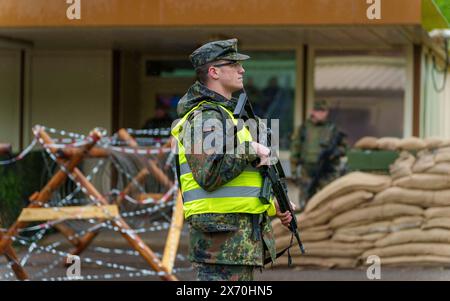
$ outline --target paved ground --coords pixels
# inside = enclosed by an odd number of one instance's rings
[[[116,231],[101,232],[89,249],[82,254],[81,272],[82,276],[89,276],[91,280],[99,279],[104,280],[160,280],[157,276],[144,276],[136,274],[138,269],[149,269],[147,264],[140,256],[123,254],[117,254],[126,249],[129,254],[132,250],[124,239]],[[261,274],[258,270],[255,274],[256,280],[275,281],[363,281],[367,280],[366,269],[342,270],[329,270],[286,268],[272,268],[268,267]],[[381,268],[381,280],[394,281],[398,280],[415,281],[424,281],[428,280],[441,281],[450,281],[450,269],[435,268]],[[31,256],[25,267],[32,279],[54,278],[66,276],[66,268],[63,263],[63,257],[48,253]],[[162,252],[164,247],[166,231],[141,235],[154,252]],[[187,238],[186,233],[182,237],[178,257],[176,263],[176,268],[189,269],[190,263],[184,259],[182,255],[187,253]],[[70,246],[62,236],[55,234],[42,241],[41,245],[47,245],[56,241],[64,242],[56,249],[61,250],[69,250]],[[177,273],[177,277],[181,280],[194,280],[194,274],[192,270]],[[5,276],[5,259],[0,257],[0,274],[3,280],[13,279]],[[88,260],[101,260],[101,264],[92,263]],[[55,263],[54,268],[48,269],[51,262]],[[135,271],[126,271],[125,269],[135,268]],[[18,252],[21,256],[25,254],[22,250]]]

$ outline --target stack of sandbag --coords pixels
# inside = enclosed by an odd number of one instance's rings
[[[394,137],[386,137],[378,138],[370,136],[367,136],[360,139],[355,143],[354,148],[358,149],[369,150],[374,150],[409,151],[416,151],[426,149],[434,149],[450,145],[450,140],[446,139],[442,139],[433,137],[422,139],[415,137],[404,138],[402,139]]]
[[[408,152],[402,152],[397,161],[390,167],[390,176],[379,175],[357,172],[351,173],[332,182],[310,199],[304,211],[297,215],[300,233],[306,250],[306,255],[301,255],[298,246],[294,245],[291,249],[294,266],[312,266],[328,268],[349,268],[366,264],[366,259],[373,254],[379,256],[383,265],[422,265],[427,264],[450,265],[450,147],[441,147],[433,150],[425,149],[413,155]],[[273,224],[278,251],[289,245],[291,238],[290,232],[276,219]],[[287,254],[278,260],[277,265],[287,265]]]

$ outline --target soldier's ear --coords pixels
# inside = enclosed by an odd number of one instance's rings
[[[219,68],[212,66],[211,65],[208,69],[208,73],[209,77],[215,80],[219,79]]]

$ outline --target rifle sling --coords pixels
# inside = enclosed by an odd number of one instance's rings
[[[291,266],[292,262],[292,258],[289,249],[293,246],[294,242],[293,238],[294,236],[295,235],[291,234],[291,241],[288,247],[287,247],[281,251],[277,253],[275,259],[279,258],[280,257],[287,251],[288,251],[288,266]],[[272,262],[272,258],[271,257],[264,259],[264,265],[265,265]]]

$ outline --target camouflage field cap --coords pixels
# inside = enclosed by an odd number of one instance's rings
[[[314,103],[313,109],[316,110],[327,110],[329,109],[327,101],[323,99],[319,99],[321,100],[315,100]]]
[[[251,57],[237,52],[237,39],[233,39],[214,41],[203,45],[197,49],[189,56],[190,60],[195,68],[197,68],[207,63],[219,60],[228,60],[239,61],[246,60]]]

